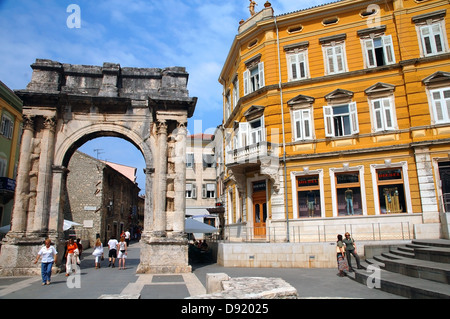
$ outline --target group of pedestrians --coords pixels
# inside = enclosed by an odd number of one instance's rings
[[[38,253],[34,262],[36,265],[41,258],[41,269],[42,285],[51,285],[52,266],[56,262],[58,253],[54,245],[52,245],[51,239],[47,238]],[[119,258],[119,269],[125,269],[125,261],[127,257],[128,248],[131,236],[129,231],[126,231],[121,234],[119,242],[113,235],[108,242],[108,246],[109,250],[108,254],[109,260],[109,267],[115,268],[115,260]],[[80,258],[83,248],[79,238],[76,243],[72,237],[67,242],[65,247],[66,271],[66,276],[69,276],[77,271],[77,266],[81,263]],[[104,260],[104,249],[100,238],[97,238],[94,246],[94,250],[92,254],[95,258],[95,269],[99,269],[101,265],[101,261]]]
[[[354,272],[353,268],[351,264],[351,255],[353,255],[356,261],[357,265],[357,269],[362,269],[360,262],[360,258],[356,251],[356,247],[355,240],[351,237],[350,233],[346,232],[345,235],[345,240],[340,233],[337,237],[337,242],[336,249],[338,269],[339,271],[338,276],[343,277],[345,276],[345,271]]]
[[[113,235],[109,240],[107,244],[108,248],[109,267],[115,268],[115,260],[119,259],[119,269],[125,270],[125,261],[127,257],[127,252],[131,236],[129,231],[126,231],[121,234],[119,241]],[[104,260],[104,255],[102,241],[98,238],[95,244],[93,253],[92,254],[95,258],[95,269],[99,269],[101,266],[101,260]]]

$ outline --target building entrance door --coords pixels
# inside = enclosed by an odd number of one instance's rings
[[[265,185],[265,181],[263,182],[257,182],[253,184],[253,197],[252,195],[253,202],[254,224],[254,236],[260,238],[265,238],[266,234],[267,207],[267,203]]]

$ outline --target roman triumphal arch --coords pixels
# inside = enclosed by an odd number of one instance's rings
[[[15,91],[23,101],[23,130],[11,227],[3,243],[0,256],[0,275],[26,275],[39,273],[39,267],[32,262],[45,238],[49,237],[57,246],[59,256],[57,264],[61,263],[64,250],[63,225],[63,202],[68,163],[74,151],[86,141],[101,136],[114,136],[123,138],[134,144],[143,154],[146,164],[146,178],[144,230],[142,235],[139,273],[189,272],[187,244],[184,232],[185,206],[185,157],[187,121],[193,114],[198,99],[190,97],[187,90],[188,74],[183,67],[174,67],[162,69],[150,68],[122,68],[119,64],[105,63],[101,66],[70,65],[48,60],[37,59],[32,66],[33,72],[31,81],[25,90]]]

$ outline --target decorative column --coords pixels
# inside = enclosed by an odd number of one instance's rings
[[[36,203],[34,221],[32,232],[38,235],[45,236],[48,230],[49,212],[49,208],[51,192],[52,169],[54,150],[55,136],[56,122],[55,117],[51,116],[52,117],[46,117],[44,121],[44,128],[41,140],[41,150],[39,160],[39,168],[36,198]]]
[[[11,232],[16,236],[20,233],[24,234],[26,230],[27,215],[29,199],[28,196],[29,192],[30,180],[29,176],[31,164],[31,157],[33,144],[34,128],[34,117],[25,115],[23,117],[23,132],[20,150],[20,154],[16,184],[14,203],[14,207],[12,215],[11,226]]]
[[[155,198],[154,208],[155,208],[154,214],[153,233],[154,237],[166,237],[166,201],[167,179],[167,149],[168,145],[167,140],[167,124],[165,120],[160,120],[157,124],[157,133],[158,149],[156,163],[157,166]]]
[[[187,134],[186,123],[182,123],[178,122],[175,138],[174,158],[175,166],[174,191],[175,192],[174,203],[173,230],[173,237],[184,237],[186,202],[185,194],[186,188],[185,184],[186,178],[186,166],[185,161],[186,155],[186,136]]]

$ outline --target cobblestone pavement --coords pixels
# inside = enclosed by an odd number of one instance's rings
[[[0,299],[112,299],[119,298],[123,299],[140,297],[142,299],[181,299],[206,293],[206,273],[225,273],[232,278],[239,277],[272,277],[281,278],[298,290],[297,291],[300,298],[352,298],[375,299],[395,299],[400,297],[367,287],[355,282],[348,278],[338,278],[336,269],[288,269],[258,268],[225,268],[216,264],[209,264],[193,265],[193,273],[164,275],[160,274],[150,274],[140,275],[136,274],[136,269],[139,263],[139,243],[131,243],[125,270],[118,270],[118,260],[115,268],[108,267],[107,257],[99,270],[94,268],[94,258],[91,254],[92,249],[86,250],[83,254],[80,271],[76,274],[66,278],[64,273],[53,275],[51,284],[42,287],[40,277],[0,277]]]

